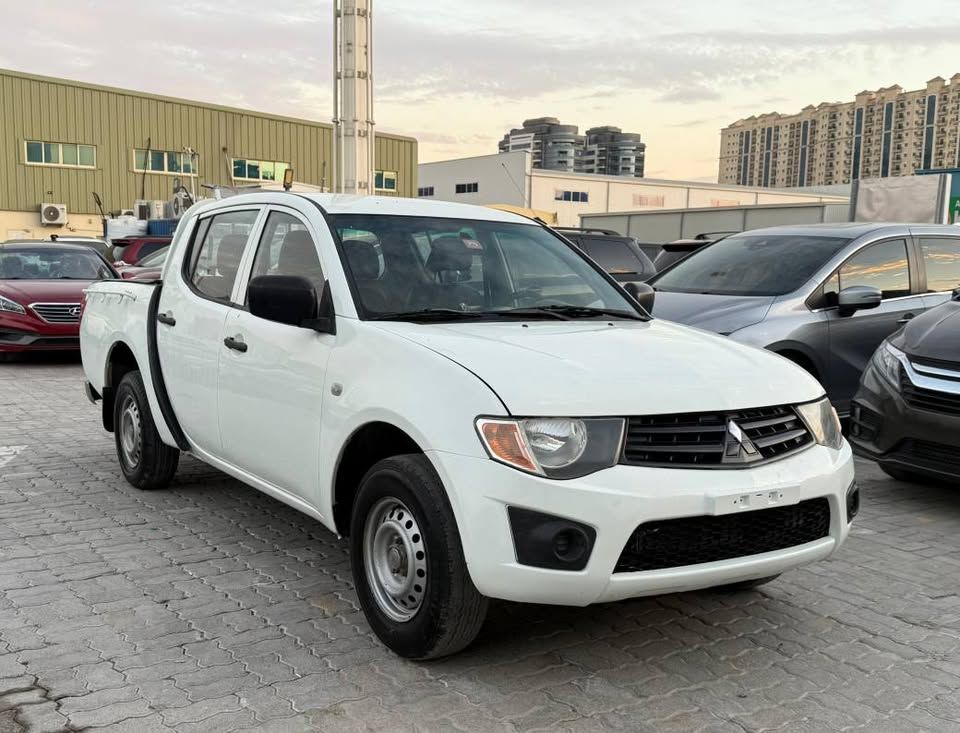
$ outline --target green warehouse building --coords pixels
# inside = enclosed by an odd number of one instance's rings
[[[314,190],[328,189],[331,172],[333,125],[323,123],[22,73],[0,69],[0,240],[18,237],[46,238],[52,235],[99,235],[103,227],[93,193],[98,194],[107,213],[133,209],[135,201],[170,201],[176,178],[202,196],[202,185],[279,187],[286,169],[293,168],[296,182]],[[417,187],[417,142],[413,138],[378,133],[375,142],[377,195],[416,196]]]

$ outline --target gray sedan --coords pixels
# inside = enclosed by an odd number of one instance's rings
[[[853,223],[778,227],[751,231],[725,238],[692,254],[649,281],[657,292],[653,315],[727,335],[736,340],[772,350],[804,367],[820,380],[840,414],[846,414],[864,368],[880,342],[915,316],[950,299],[952,291],[960,286],[960,227],[904,224]]]

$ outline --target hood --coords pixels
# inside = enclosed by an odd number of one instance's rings
[[[657,291],[654,306],[654,316],[723,334],[727,334],[762,321],[775,300],[775,296],[738,296],[669,292]]]
[[[929,359],[947,361],[957,363],[960,359],[960,302],[952,301],[932,309],[912,319],[895,340],[894,344],[911,356]]]
[[[375,327],[407,339],[457,362],[489,385],[514,415],[585,416],[656,414],[738,409],[813,400],[823,395],[823,389],[807,373],[779,356],[720,337],[654,319],[649,322],[598,321],[425,324],[378,322]]]
[[[0,294],[21,304],[27,305],[39,302],[47,302],[56,303],[60,302],[79,303],[83,293],[90,286],[92,281],[80,280],[25,280],[0,280]]]

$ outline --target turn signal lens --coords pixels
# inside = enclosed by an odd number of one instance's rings
[[[517,423],[513,421],[479,420],[478,426],[485,442],[490,451],[497,460],[525,471],[539,473],[539,468],[531,456],[525,440]]]

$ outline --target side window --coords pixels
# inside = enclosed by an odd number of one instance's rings
[[[228,302],[234,286],[242,257],[260,210],[246,210],[214,215],[200,225],[191,255],[190,264],[185,276],[198,292],[211,299]]]
[[[140,250],[139,255],[139,259],[141,262],[147,257],[153,254],[163,248],[168,246],[168,243],[159,242],[155,243],[149,243],[144,245]]]
[[[588,238],[586,242],[586,250],[590,257],[595,260],[607,273],[628,273],[635,274],[644,272],[644,265],[636,256],[629,246],[627,242],[614,240],[606,240],[595,238]]]
[[[891,240],[870,246],[854,255],[841,266],[837,274],[827,282],[827,292],[832,287],[836,288],[836,292],[852,286],[870,286],[881,290],[885,299],[905,296],[910,294],[910,275],[906,243],[904,240]]]
[[[305,277],[313,283],[318,295],[322,292],[324,277],[315,243],[305,225],[297,218],[284,212],[274,211],[269,214],[259,243],[251,277],[281,275],[296,275]]]
[[[920,239],[921,247],[926,270],[928,292],[948,292],[960,287],[960,239],[951,238]]]

